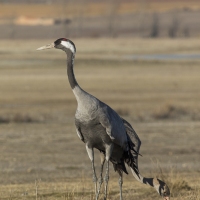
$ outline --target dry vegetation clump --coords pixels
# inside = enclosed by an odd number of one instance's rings
[[[169,172],[165,172],[159,167],[160,174],[159,177],[167,183],[170,188],[172,198],[173,197],[177,197],[182,194],[190,193],[193,189],[188,182],[188,181],[185,180],[177,170],[176,168],[172,167],[170,171]]]
[[[184,192],[192,191],[193,189],[186,180],[183,179],[181,175],[177,172],[172,174],[174,175],[172,176],[171,174],[170,178],[168,178],[171,191],[172,195],[173,196],[177,196],[181,193],[186,193]]]
[[[9,119],[7,117],[1,116],[0,117],[0,124],[3,123],[9,123]]]
[[[32,118],[34,117],[31,117],[31,116],[27,114],[23,115],[18,113],[19,114],[14,115],[14,116],[12,120],[13,122],[18,123],[30,123],[38,121]]]
[[[16,114],[4,116],[0,116],[0,124],[3,123],[1,124],[8,123],[36,123],[41,122],[41,119],[38,119],[28,114],[26,114],[16,113]]]
[[[160,120],[171,119],[180,119],[189,118],[193,119],[196,118],[194,113],[187,108],[171,104],[165,104],[157,109],[152,115],[154,119]]]
[[[160,107],[159,106],[159,110],[158,108],[153,115],[154,118],[157,119],[166,119],[175,118],[181,115],[183,115],[187,114],[187,112],[184,108],[176,107],[175,105],[169,104],[165,104],[164,106]]]
[[[171,179],[169,183],[169,186],[171,190],[171,196],[174,197],[184,196],[185,197],[186,195],[192,197],[191,199],[195,199],[194,196],[198,196],[197,195],[196,191],[192,188],[188,182],[182,178],[182,176],[178,173],[173,175],[176,177],[171,177]]]

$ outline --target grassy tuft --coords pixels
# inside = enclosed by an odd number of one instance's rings
[[[37,120],[30,116],[31,115],[25,114],[26,115],[20,114],[19,113],[15,115],[14,116],[11,120],[13,121],[11,122],[20,123],[30,123],[37,122]]]
[[[28,114],[16,113],[16,114],[4,116],[0,116],[0,124],[3,123],[1,124],[10,123],[36,123],[41,121],[41,119],[37,119],[34,117]]]
[[[154,112],[153,117],[156,119],[174,119],[181,118],[185,116],[190,114],[190,113],[186,108],[179,106],[178,106],[171,104],[166,104],[160,107]]]

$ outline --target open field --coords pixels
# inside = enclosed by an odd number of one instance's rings
[[[200,200],[200,165],[199,158],[200,150],[199,146],[200,112],[200,78],[200,60],[152,61],[126,59],[126,55],[134,55],[168,53],[175,53],[196,54],[200,53],[200,42],[196,39],[180,40],[159,39],[155,40],[145,39],[100,39],[74,39],[77,49],[75,65],[75,71],[78,82],[86,90],[108,104],[132,124],[142,141],[140,153],[144,156],[139,158],[140,173],[147,177],[157,176],[166,180],[172,191],[173,200]],[[57,50],[51,50],[38,52],[34,49],[49,43],[53,40],[0,40],[0,164],[0,199],[36,199],[36,189],[38,199],[78,199],[93,199],[93,187],[90,162],[86,153],[84,144],[77,137],[74,126],[74,115],[76,107],[76,102],[67,80],[65,62],[65,54]],[[124,200],[139,199],[160,199],[153,189],[137,182],[129,172],[129,176],[124,176]],[[109,187],[109,199],[119,199],[117,174],[111,170],[111,175]],[[99,164],[99,155],[96,151],[96,164]]]

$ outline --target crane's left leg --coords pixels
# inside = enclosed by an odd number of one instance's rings
[[[95,185],[95,199],[97,200],[98,199],[97,190],[97,178],[95,170],[94,161],[94,153],[93,148],[88,147],[88,145],[86,145],[86,149],[89,157],[92,163],[93,178],[93,181]]]
[[[119,177],[120,175],[119,180],[120,194],[120,200],[124,199],[122,197],[122,191],[123,177],[123,172],[119,171],[118,170]]]
[[[104,199],[105,200],[107,199],[107,191],[108,187],[109,175],[109,163],[112,152],[113,146],[112,144],[108,144],[110,145],[106,145],[106,170],[104,179],[105,183],[105,186]]]

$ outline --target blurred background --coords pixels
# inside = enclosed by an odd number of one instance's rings
[[[200,170],[199,154],[200,104],[200,1],[196,0],[71,0],[0,0],[0,172],[0,199],[49,199],[86,200],[94,198],[91,165],[84,145],[76,135],[74,123],[74,115],[77,104],[68,82],[66,71],[66,57],[63,52],[53,49],[45,51],[36,51],[37,48],[52,42],[61,37],[69,38],[75,43],[77,50],[75,62],[75,71],[76,77],[81,87],[113,108],[124,118],[130,122],[142,141],[140,152],[143,156],[139,158],[140,173],[147,177],[157,177],[166,181],[172,191],[172,199],[200,199],[200,184],[199,180]],[[129,170],[129,176],[124,176],[124,199],[146,199],[151,200],[160,199],[157,193],[150,187],[140,184],[134,179]],[[111,174],[108,199],[119,199],[118,180],[117,174],[111,169]],[[100,162],[99,152],[95,150],[95,161],[98,175]]]
[[[116,0],[101,1],[99,0],[60,0],[56,1],[50,0],[40,0],[36,1],[22,0],[17,1],[7,0],[0,0],[0,27],[1,29],[0,38],[18,39],[21,38],[26,39],[37,38],[56,38],[61,35],[66,35],[69,37],[120,37],[150,37],[154,38],[161,37],[168,37],[172,38],[181,37],[198,37],[200,33],[199,15],[200,3],[198,0],[193,0],[189,1],[185,0],[181,1],[163,0],[143,0],[139,1],[135,0],[124,0],[126,1]]]

